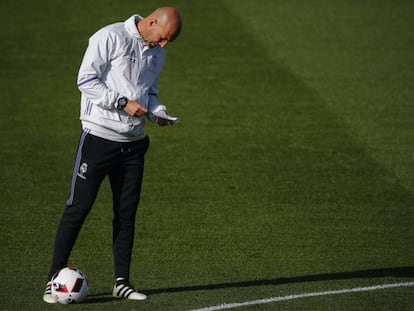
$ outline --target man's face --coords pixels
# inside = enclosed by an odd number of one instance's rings
[[[163,48],[169,43],[172,37],[172,34],[171,27],[166,26],[159,23],[152,23],[150,26],[147,38],[145,38],[146,44],[149,48],[153,48],[154,47],[159,46]]]

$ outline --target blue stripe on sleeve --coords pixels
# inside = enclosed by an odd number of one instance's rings
[[[78,87],[83,85],[96,79],[98,79],[96,76],[91,78],[90,78],[81,82],[77,85]]]

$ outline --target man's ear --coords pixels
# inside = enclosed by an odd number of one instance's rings
[[[156,25],[157,23],[157,19],[155,18],[151,18],[149,22],[149,25],[152,26]]]

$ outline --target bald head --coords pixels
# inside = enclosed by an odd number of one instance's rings
[[[137,26],[140,33],[149,47],[153,47],[158,46],[165,47],[168,43],[173,41],[177,38],[181,31],[182,25],[181,18],[179,12],[175,8],[171,7],[162,7],[157,9],[145,18],[138,22]]]
[[[172,36],[172,41],[180,34],[182,25],[181,18],[179,13],[175,8],[171,7],[163,7],[156,9],[154,12],[149,15],[149,17],[155,18],[165,27],[169,27],[173,35]]]

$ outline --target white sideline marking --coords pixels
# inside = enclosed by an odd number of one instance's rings
[[[414,286],[414,282],[405,282],[403,283],[399,283],[378,285],[374,286],[352,288],[348,289],[336,290],[325,291],[319,292],[313,292],[283,296],[269,298],[256,300],[237,303],[222,304],[220,305],[190,310],[191,311],[216,311],[220,310],[236,308],[246,306],[256,305],[291,300],[304,298],[311,297],[333,295],[350,293],[359,292],[372,291],[392,288],[403,287],[407,287]]]

